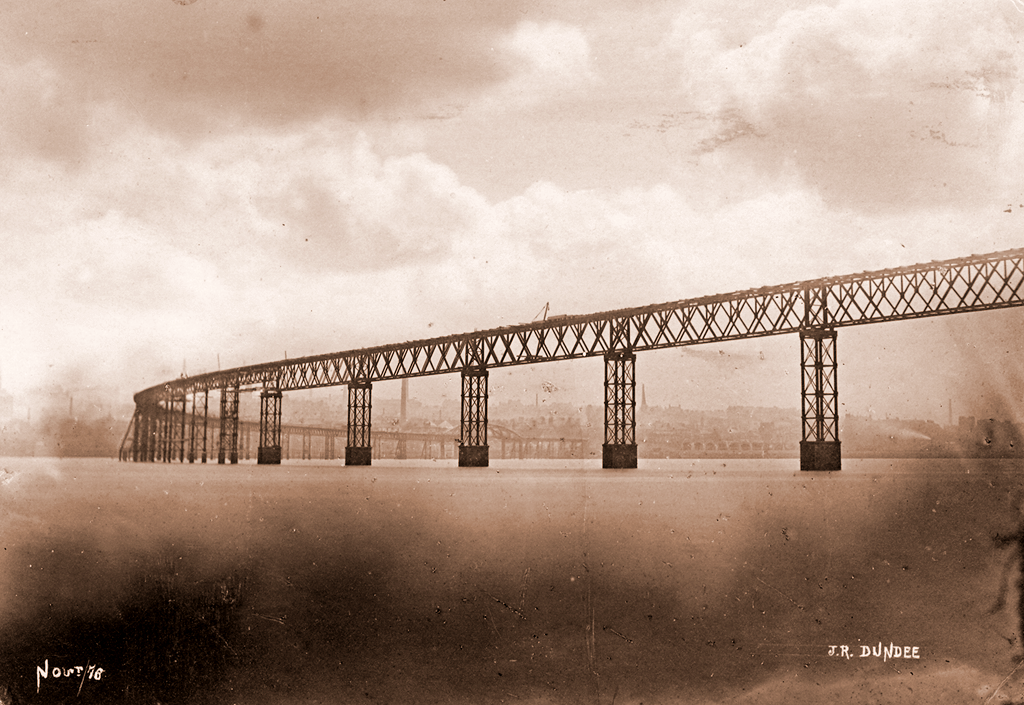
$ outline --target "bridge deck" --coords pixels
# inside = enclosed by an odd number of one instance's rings
[[[1024,305],[1024,248],[1001,252],[787,284],[614,311],[558,317],[534,323],[259,364],[172,380],[137,393],[136,403],[154,402],[212,389],[269,387],[284,391],[343,385],[355,380],[378,381],[458,372],[469,366],[499,367],[598,356],[617,350],[639,351],[790,333],[809,328],[832,328]]]

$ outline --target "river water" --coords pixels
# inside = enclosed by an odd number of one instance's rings
[[[1016,548],[992,540],[1021,530],[1022,466],[1018,461],[846,460],[839,474],[799,473],[797,460],[643,460],[636,471],[604,471],[590,461],[496,461],[487,469],[460,469],[451,461],[385,461],[367,468],[295,460],[280,467],[118,463],[113,460],[0,459],[0,702],[271,703],[861,703],[1005,702],[1024,690],[1024,668],[1016,670],[1019,644]]]

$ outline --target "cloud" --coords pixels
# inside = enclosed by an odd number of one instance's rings
[[[28,153],[70,164],[81,161],[85,156],[87,145],[86,127],[89,115],[82,105],[79,93],[43,61],[34,60],[18,66],[0,64],[0,136],[5,137],[8,153]]]
[[[475,193],[461,185],[453,172],[419,154],[385,159],[378,158],[365,138],[359,138],[349,150],[335,145],[302,145],[293,150],[277,152],[274,161],[263,165],[264,173],[252,195],[266,243],[277,242],[278,257],[292,259],[302,256],[309,267],[337,271],[360,271],[389,268],[413,262],[425,264],[447,255],[454,243],[475,229],[484,203]]]
[[[872,209],[988,201],[999,181],[991,174],[1000,161],[1000,147],[1008,144],[1009,128],[1021,112],[1016,97],[1022,57],[1017,47],[1024,24],[1012,9],[968,4],[842,2],[833,7],[821,5],[786,12],[768,26],[737,43],[735,34],[690,10],[678,17],[671,40],[683,65],[685,87],[691,97],[714,121],[702,147],[755,163],[763,173],[778,175],[794,170],[808,187],[818,189],[831,205]]]
[[[204,1],[186,5],[173,2],[140,3],[106,0],[85,5],[49,1],[7,9],[0,35],[9,62],[14,66],[40,65],[80,91],[78,98],[89,103],[116,102],[165,130],[196,137],[212,130],[250,124],[278,125],[330,116],[363,117],[377,112],[415,109],[422,101],[443,96],[470,96],[505,77],[504,56],[494,50],[521,16],[522,2],[480,4],[458,0],[437,3],[324,3],[311,0],[242,4]]]
[[[588,40],[580,28],[559,22],[540,23],[532,21],[525,21],[518,24],[515,29],[502,43],[507,53],[516,57],[517,61],[512,75],[493,91],[497,94],[494,100],[520,107],[533,107],[566,99],[566,92],[577,95],[597,82],[598,78],[591,61],[591,52]]]
[[[1016,230],[978,215],[939,210],[925,215],[835,214],[820,195],[808,189],[768,190],[709,209],[695,207],[686,191],[672,185],[615,189],[571,189],[541,180],[506,200],[490,202],[446,165],[417,152],[389,154],[352,124],[336,120],[184,141],[132,121],[130,114],[113,104],[93,111],[105,127],[87,159],[71,170],[29,153],[9,155],[1,178],[0,235],[6,254],[0,265],[0,356],[9,388],[24,388],[45,379],[63,365],[96,370],[96,382],[116,378],[134,390],[180,373],[183,359],[192,373],[231,366],[400,341],[530,321],[548,301],[554,314],[595,312],[1013,246]]]
[[[5,257],[0,266],[4,341],[0,349],[8,386],[22,389],[54,376],[54,369],[86,359],[100,378],[110,373],[133,382],[162,370],[177,374],[183,358],[191,360],[190,372],[213,369],[219,351],[225,367],[283,357],[389,342],[415,327],[409,313],[418,294],[408,283],[408,272],[440,272],[456,248],[485,234],[489,205],[445,167],[417,154],[382,159],[363,136],[329,126],[289,133],[270,131],[184,143],[155,132],[113,121],[117,134],[109,150],[72,172],[26,155],[7,160],[12,169],[1,182],[8,196],[0,206]]]

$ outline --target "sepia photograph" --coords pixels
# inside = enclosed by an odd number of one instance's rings
[[[289,705],[410,704],[645,705],[1024,704],[1024,0],[647,1],[343,0],[44,0],[4,4],[0,20],[0,705]]]

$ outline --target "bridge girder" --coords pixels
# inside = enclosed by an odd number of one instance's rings
[[[550,318],[546,321],[436,338],[260,364],[172,380],[137,393],[136,402],[235,385],[260,388],[271,384],[284,391],[346,385],[357,379],[376,381],[461,372],[466,366],[483,365],[489,368],[599,356],[622,349],[638,351],[794,333],[816,318],[818,302],[827,302],[828,325],[834,328],[1024,305],[1024,249],[1020,249],[911,266],[821,279],[608,312]]]

